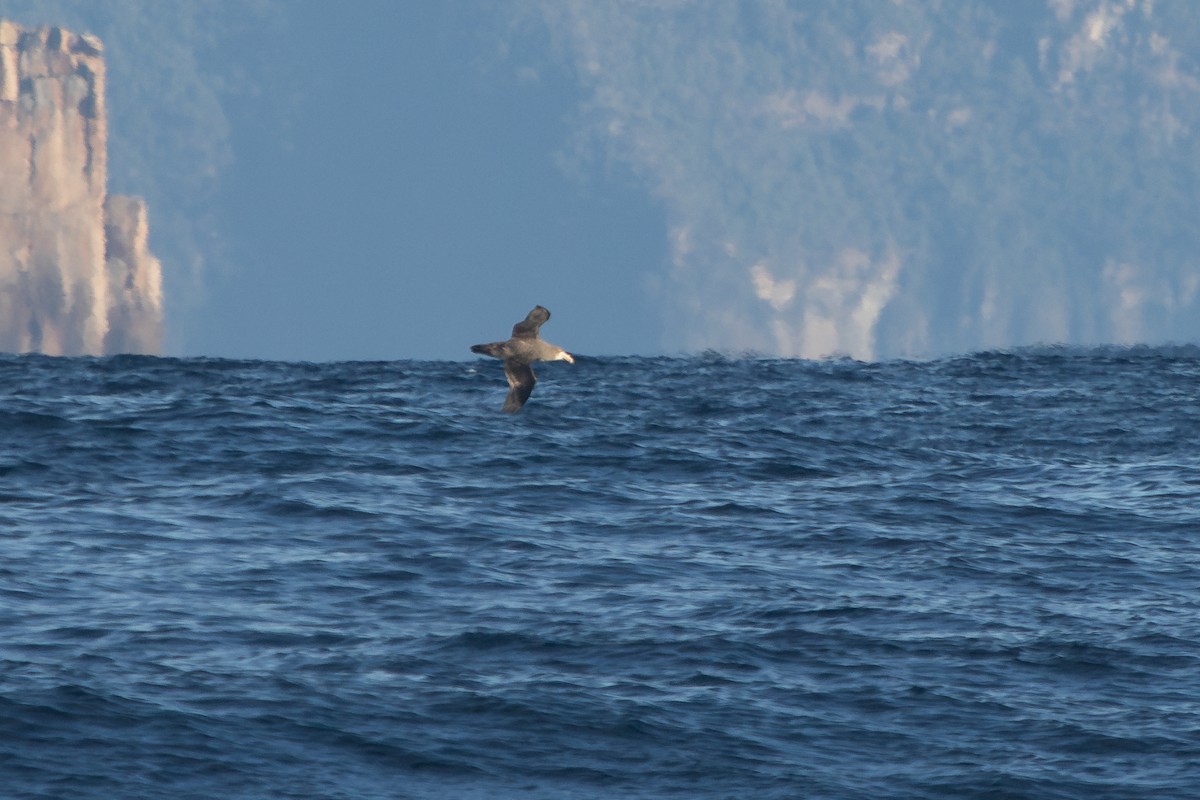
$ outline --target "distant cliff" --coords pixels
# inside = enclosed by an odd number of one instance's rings
[[[161,265],[148,249],[147,209],[140,198],[107,195],[107,123],[105,103],[105,66],[101,41],[88,34],[78,35],[56,28],[27,29],[0,19],[0,351],[73,355],[127,352],[159,353],[162,339]]]
[[[1200,25],[1200,3],[1158,3],[1147,0],[912,0],[888,3],[877,0],[648,3],[574,3],[528,0],[516,14],[533,8],[588,94],[581,106],[579,140],[628,164],[661,199],[670,230],[670,267],[657,286],[668,316],[666,349],[750,351],[788,356],[917,357],[1041,344],[1200,342]]]

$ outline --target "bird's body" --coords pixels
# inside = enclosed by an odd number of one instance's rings
[[[520,410],[532,392],[537,379],[532,368],[533,362],[561,360],[574,363],[573,357],[562,348],[540,339],[539,329],[550,317],[550,312],[538,304],[523,321],[514,325],[511,338],[507,341],[475,345],[470,348],[472,352],[498,358],[504,361],[505,373],[510,388],[502,410],[507,413],[515,413]]]

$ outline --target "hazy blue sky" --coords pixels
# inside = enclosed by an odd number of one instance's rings
[[[109,61],[110,186],[149,199],[152,246],[164,262],[169,353],[288,359],[470,358],[469,344],[504,337],[535,303],[553,310],[545,337],[582,354],[644,354],[712,349],[792,356],[916,357],[1044,343],[1147,343],[1200,340],[1200,217],[1194,213],[1200,176],[1200,5],[1082,0],[960,0],[628,0],[0,0],[0,12],[28,24],[61,24],[101,34]]]
[[[518,76],[523,61],[498,57],[495,18],[467,4],[357,1],[344,4],[288,3],[287,25],[266,40],[291,69],[296,102],[283,131],[275,119],[257,119],[254,98],[230,105],[234,165],[225,173],[219,205],[230,264],[209,273],[207,298],[186,333],[185,353],[296,359],[460,358],[472,343],[503,338],[534,304],[544,304],[555,314],[545,337],[584,354],[657,352],[661,333],[645,283],[666,256],[666,233],[660,209],[627,173],[572,178],[556,163],[570,139],[567,121],[578,101],[568,73]]]

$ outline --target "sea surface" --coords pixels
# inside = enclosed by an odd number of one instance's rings
[[[499,413],[506,387],[499,362],[282,363],[204,359],[0,357],[0,798],[49,798],[390,798],[872,798],[1200,798],[1200,347],[1035,349],[915,362],[798,361],[751,358],[590,358],[539,367],[541,382],[521,415]]]

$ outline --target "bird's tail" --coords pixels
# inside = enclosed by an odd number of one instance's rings
[[[491,343],[487,344],[479,344],[471,346],[471,351],[475,353],[486,355],[498,358],[502,358],[501,349],[504,343]]]

